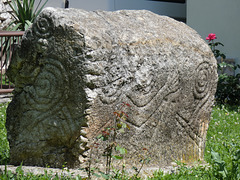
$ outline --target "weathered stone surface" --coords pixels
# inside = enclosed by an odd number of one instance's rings
[[[9,12],[13,12],[12,11],[7,1],[5,0],[0,0],[0,30],[6,30],[7,28],[14,19]]]
[[[16,164],[34,165],[60,167],[66,162],[69,167],[78,167],[89,155],[89,146],[92,142],[92,138],[96,137],[104,127],[109,126],[113,119],[113,112],[118,109],[121,102],[128,102],[132,108],[124,109],[129,116],[127,122],[130,128],[124,135],[119,136],[117,142],[129,151],[125,158],[127,164],[139,163],[138,156],[142,148],[147,148],[151,154],[151,165],[160,166],[166,165],[175,160],[180,160],[188,162],[203,158],[204,144],[216,87],[217,78],[216,61],[208,46],[197,33],[186,25],[167,17],[157,15],[148,11],[126,11],[106,12],[102,11],[88,12],[83,10],[71,9],[64,10],[60,9],[47,8],[40,15],[34,24],[24,35],[21,46],[17,51],[11,63],[8,75],[15,84],[14,97],[7,110],[7,123],[8,137],[10,145],[11,163]]]

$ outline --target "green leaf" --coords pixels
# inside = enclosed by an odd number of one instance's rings
[[[24,171],[22,169],[22,162],[21,165],[16,168],[16,173],[20,175],[23,175],[24,173]]]
[[[103,137],[101,134],[97,136],[97,139],[99,139]]]
[[[105,179],[110,179],[110,175],[106,174],[102,172],[100,172],[102,177]]]
[[[19,28],[22,24],[23,23],[19,23],[15,25],[11,30],[13,31],[17,31],[18,28],[19,30]]]
[[[102,176],[96,173],[93,173],[93,175],[99,178]]]
[[[218,171],[218,173],[222,175],[224,179],[225,178],[227,177],[227,176],[226,172],[223,170],[222,171]]]
[[[236,161],[240,160],[240,149],[239,149],[235,152],[234,159]]]
[[[126,149],[121,147],[122,146],[117,145],[116,147],[116,151],[119,151],[121,155],[122,154],[124,154],[122,155],[127,154],[127,150]]]
[[[223,162],[219,154],[219,153],[212,150],[211,153],[212,158],[214,162],[215,163],[219,163],[220,164],[224,163],[224,160]]]
[[[221,42],[217,42],[216,41],[215,46],[219,46],[218,45],[224,46]]]
[[[122,128],[118,130],[119,132],[124,133],[125,132],[124,128]]]
[[[26,22],[25,24],[24,29],[28,29],[31,25],[31,23],[30,21]],[[30,22],[30,24],[28,23],[29,22]]]
[[[115,155],[111,157],[114,157],[112,158],[119,160],[123,159],[123,157],[121,156]]]
[[[126,123],[122,123],[122,127],[125,128],[127,127]]]

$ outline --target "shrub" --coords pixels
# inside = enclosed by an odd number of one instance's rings
[[[223,74],[219,74],[219,78],[217,86],[216,97],[216,102],[219,104],[239,105],[240,105],[240,73],[236,74],[238,75],[231,75]],[[237,65],[233,67],[235,69],[238,67],[240,67],[239,65]]]
[[[223,69],[228,67],[234,71],[236,72],[237,69],[240,68],[240,65],[236,64],[237,65],[232,65],[225,62],[224,61],[226,58],[225,54],[220,51],[217,47],[218,46],[224,46],[222,43],[218,42],[214,42],[215,39],[217,39],[216,35],[212,33],[206,37],[206,41],[207,39],[209,43],[209,45],[216,59],[221,58],[221,62],[218,65],[219,80],[218,81],[216,95],[216,100],[217,104],[219,104],[240,105],[240,73],[239,73],[235,75],[229,75],[225,73],[223,73]]]
[[[8,2],[13,12],[11,12],[12,17],[13,15],[14,21],[10,24],[9,29],[15,30],[19,30],[18,29],[23,31],[27,30],[30,25],[32,24],[35,19],[39,14],[44,7],[48,1],[49,0],[45,0],[45,2],[40,7],[42,0],[39,1],[38,5],[34,9],[35,4],[35,0],[12,0],[11,2],[8,0]],[[12,25],[16,25],[15,26],[11,28]]]

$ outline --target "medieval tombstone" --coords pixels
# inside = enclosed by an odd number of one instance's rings
[[[114,117],[113,113],[123,101],[132,106],[123,110],[128,114],[127,124],[131,127],[117,139],[117,143],[128,150],[125,159],[125,164],[139,163],[138,155],[143,148],[148,149],[151,156],[150,166],[162,167],[169,164],[175,160],[190,162],[203,158],[204,145],[217,83],[217,70],[216,61],[210,49],[197,33],[185,24],[164,16],[160,16],[146,10],[136,11],[124,10],[113,12],[95,11],[91,12],[74,9],[62,9],[46,8],[39,16],[30,29],[25,32],[21,45],[16,52],[7,73],[11,81],[15,83],[14,97],[7,110],[7,120],[6,124],[10,146],[10,163],[16,165],[20,164],[29,165],[60,167],[66,163],[70,167],[81,167],[89,156],[89,146],[93,140],[104,128],[110,125]]]

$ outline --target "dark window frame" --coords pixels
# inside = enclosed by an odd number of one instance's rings
[[[65,8],[69,8],[69,0],[65,0],[65,5],[64,6]]]

